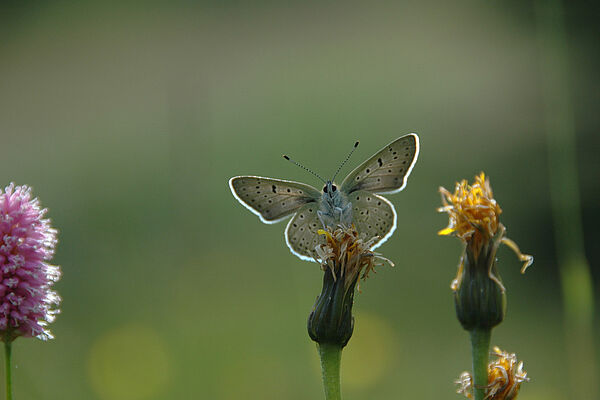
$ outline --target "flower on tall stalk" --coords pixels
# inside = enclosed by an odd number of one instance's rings
[[[491,355],[496,358],[488,364],[488,383],[485,389],[485,395],[487,400],[513,400],[517,398],[521,383],[529,381],[527,374],[523,369],[523,362],[517,360],[516,354],[503,351],[495,346]],[[457,393],[462,394],[469,399],[473,399],[473,380],[471,374],[464,371],[456,382],[459,386]]]
[[[20,336],[27,337],[37,337],[44,340],[54,338],[46,326],[54,320],[61,298],[50,288],[60,277],[60,268],[48,263],[52,258],[57,240],[57,231],[51,227],[49,219],[44,219],[47,209],[42,209],[37,198],[32,198],[31,188],[27,186],[16,186],[12,183],[4,189],[0,191],[0,339],[8,343]]]
[[[316,261],[320,263],[324,274],[322,291],[317,300],[309,317],[308,324],[309,335],[315,342],[332,344],[344,347],[352,335],[354,324],[352,313],[353,300],[355,288],[359,285],[359,279],[366,279],[370,272],[374,272],[375,267],[386,262],[393,266],[391,261],[377,253],[370,250],[379,237],[375,237],[367,240],[360,237],[354,226],[347,227],[339,225],[335,230],[329,228],[326,230],[320,229],[318,233],[325,236],[327,243],[318,245],[315,249],[314,257]]]
[[[465,179],[457,183],[453,194],[441,186],[440,190],[443,205],[437,211],[448,213],[449,223],[447,227],[439,231],[438,235],[453,235],[461,239],[465,246],[463,253],[460,259],[457,277],[453,280],[451,287],[455,294],[457,314],[461,323],[468,330],[475,328],[489,329],[501,322],[504,316],[505,302],[505,290],[496,268],[496,253],[501,243],[511,248],[523,263],[522,274],[533,261],[533,256],[522,254],[515,242],[505,237],[506,229],[499,219],[502,210],[494,198],[489,179],[482,172],[475,177],[475,182],[470,186]]]

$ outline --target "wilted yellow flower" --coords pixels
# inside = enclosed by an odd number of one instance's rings
[[[499,225],[498,217],[502,211],[494,198],[489,180],[482,171],[475,179],[475,183],[471,187],[465,179],[456,184],[455,191],[451,193],[443,187],[439,189],[442,196],[443,207],[439,207],[438,211],[449,213],[449,226],[437,233],[440,235],[447,235],[454,234],[466,242],[469,241],[473,247],[475,257],[477,257],[484,241],[496,235]]]
[[[343,278],[345,282],[345,287],[348,288],[357,280],[362,271],[361,279],[366,279],[371,271],[377,266],[386,262],[393,266],[393,262],[377,253],[370,250],[373,245],[379,238],[375,237],[366,241],[360,238],[359,234],[353,225],[349,227],[338,226],[334,231],[321,229],[317,232],[326,237],[326,244],[321,244],[316,247],[315,251],[316,255],[315,260],[321,264],[323,270],[329,268],[333,274],[334,279]]]
[[[525,371],[523,371],[523,362],[518,362],[515,354],[502,351],[496,346],[491,354],[497,358],[488,364],[488,384],[485,389],[486,393],[485,400],[512,400],[516,399],[521,383],[529,380]],[[467,372],[463,372],[455,382],[459,385],[457,393],[462,394],[469,399],[473,399],[473,381],[471,375]]]
[[[475,182],[470,186],[465,179],[456,184],[454,193],[450,193],[447,189],[440,187],[440,191],[442,198],[443,207],[438,208],[438,212],[446,212],[449,216],[449,223],[447,227],[439,231],[438,235],[449,235],[453,234],[461,239],[465,244],[471,258],[477,260],[482,249],[488,249],[495,250],[489,254],[495,257],[495,251],[500,243],[503,243],[512,249],[520,260],[524,263],[520,272],[524,273],[527,267],[533,263],[533,257],[521,253],[517,244],[513,241],[505,237],[506,228],[499,221],[499,215],[503,212],[494,198],[489,179],[482,171],[479,175],[475,176]],[[458,276],[452,283],[452,289],[457,290],[461,282],[465,254],[460,261]],[[500,281],[492,272],[492,266],[493,262],[489,262],[489,278],[495,281],[504,291],[504,287]]]
[[[385,261],[393,265],[389,260],[370,250],[377,237],[366,241],[360,238],[358,233],[354,227],[339,226],[334,230],[319,230],[318,233],[326,237],[326,243],[316,246],[314,256],[315,260],[321,264],[324,274],[322,290],[316,301],[308,320],[308,330],[310,338],[320,344],[331,344],[342,347],[346,345],[352,334],[354,325],[352,310],[355,289],[358,284],[360,278],[365,279],[375,266],[380,265]]]

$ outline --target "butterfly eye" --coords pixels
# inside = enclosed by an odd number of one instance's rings
[[[332,185],[332,192],[335,192],[337,189],[335,185]]]
[[[328,186],[324,186],[323,191],[325,193],[327,193],[328,192],[327,187]]]

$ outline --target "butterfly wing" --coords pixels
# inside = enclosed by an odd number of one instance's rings
[[[397,139],[386,146],[350,173],[343,181],[341,187],[344,192],[348,194],[358,190],[367,190],[376,193],[395,193],[400,191],[405,187],[407,179],[411,172],[418,157],[419,149],[419,139],[416,134],[412,133]]]
[[[315,203],[320,199],[321,195],[319,191],[312,186],[297,182],[254,176],[238,176],[230,179],[229,185],[233,195],[239,202],[260,218],[262,222],[269,224],[278,222],[296,211],[303,206],[309,203]]]
[[[396,228],[396,213],[394,207],[391,202],[383,197],[364,190],[356,190],[349,196],[353,209],[353,222],[359,234],[366,235],[367,240],[377,236],[378,238],[372,248],[378,247],[382,244],[392,235]]]
[[[319,244],[325,243],[325,238],[316,232],[323,227],[317,215],[318,203],[310,203],[301,207],[287,225],[285,232],[286,242],[293,254],[304,260],[314,261],[313,255],[315,247]]]

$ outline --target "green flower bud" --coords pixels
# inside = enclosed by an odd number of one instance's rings
[[[347,344],[353,332],[354,320],[352,313],[354,294],[360,278],[365,279],[376,266],[386,262],[393,266],[393,262],[370,250],[377,238],[371,238],[367,240],[360,239],[359,235],[354,226],[347,227],[339,226],[334,230],[319,230],[319,234],[324,235],[327,243],[315,247],[315,260],[319,261],[324,272],[322,292],[318,297],[308,319],[308,332],[311,339],[320,344],[331,344],[343,347]]]
[[[455,305],[457,317],[464,329],[470,331],[474,329],[490,329],[503,321],[506,310],[506,294],[496,268],[496,253],[502,237],[498,237],[494,240],[484,244],[476,256],[470,246],[466,246],[462,259],[459,276],[453,285]]]
[[[336,279],[330,269],[326,269],[324,274],[322,291],[318,297],[308,319],[308,333],[312,340],[318,343],[336,344],[343,347],[347,344],[353,332],[354,324],[354,318],[352,315],[352,308],[355,288],[358,277],[357,275],[350,287],[346,287],[344,279]]]

